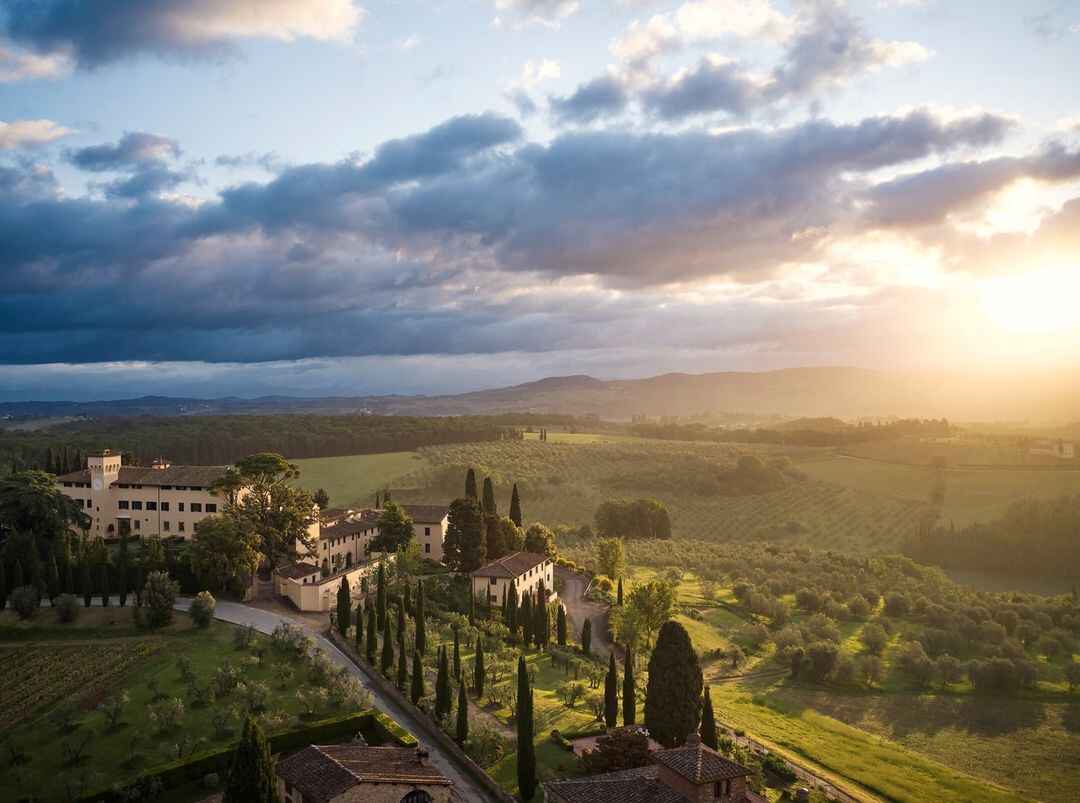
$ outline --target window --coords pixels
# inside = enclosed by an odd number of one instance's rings
[[[64,482],[63,485],[65,487],[72,487],[72,483],[70,482]]]
[[[185,532],[185,523],[181,520],[178,524],[178,531],[181,532]]]
[[[202,503],[192,502],[190,505],[191,512],[202,512]]]
[[[143,505],[142,501],[136,500],[131,502],[131,510],[143,510]]]
[[[494,586],[495,585],[497,584],[497,578],[491,576],[490,581],[490,585]]]
[[[170,509],[170,503],[167,501],[162,501],[160,504],[160,510],[167,513]]]
[[[425,547],[425,553],[430,553],[431,551],[431,544],[429,543],[424,545]]]
[[[167,520],[162,522],[162,525],[163,531],[168,532],[170,531],[170,522]]]
[[[157,505],[156,501],[146,501],[146,510],[153,511],[157,510]]]
[[[180,512],[184,512],[185,508],[185,503],[183,502],[179,502],[178,505],[178,511]]]
[[[424,535],[426,536],[430,536],[430,532],[431,528],[429,527],[425,527],[424,530]]]
[[[163,490],[172,490],[174,486],[168,485],[164,485],[160,487]]]
[[[205,506],[205,511],[208,513],[217,513],[217,507],[216,503],[207,503]]]
[[[125,500],[120,500],[118,503],[118,508],[122,510],[127,510],[130,508],[129,501]]]

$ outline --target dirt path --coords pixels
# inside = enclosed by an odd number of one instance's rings
[[[583,575],[558,566],[555,569],[557,577],[564,583],[561,599],[566,609],[568,618],[568,627],[574,639],[580,638],[581,629],[586,618],[592,621],[591,649],[594,653],[606,657],[612,647],[607,631],[607,606],[587,600],[584,596],[588,582]]]

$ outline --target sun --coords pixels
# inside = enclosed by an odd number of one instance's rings
[[[979,288],[980,305],[985,315],[1002,331],[1016,335],[1053,335],[1080,329],[1080,266],[1074,267],[1050,267],[982,281]]]

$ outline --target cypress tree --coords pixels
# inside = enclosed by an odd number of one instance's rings
[[[634,673],[634,668],[632,648],[628,646],[625,651],[624,662],[623,693],[623,726],[636,724],[636,691]]]
[[[358,602],[355,612],[355,624],[356,628],[355,635],[355,640],[356,650],[359,655],[362,651],[364,646],[363,637],[364,639],[364,614],[362,605]]]
[[[440,646],[439,651],[436,685],[436,695],[435,710],[436,718],[443,719],[449,716],[452,704],[452,695],[449,678],[447,651],[445,646]]]
[[[87,558],[84,557],[80,570],[81,591],[83,596],[84,603],[84,607],[90,607],[93,593],[93,587]]]
[[[408,682],[407,652],[403,642],[399,644],[396,685],[401,692],[405,693]]]
[[[242,737],[234,752],[223,796],[223,803],[279,803],[276,780],[268,741],[261,729],[253,718],[248,717],[245,723]]]
[[[476,596],[470,591],[470,599],[468,615],[468,620],[471,626],[475,623],[476,613]]]
[[[712,702],[709,687],[705,686],[703,691],[702,712],[700,731],[702,742],[712,749],[717,750],[718,746],[717,732]]]
[[[582,627],[581,636],[581,642],[582,652],[587,656],[591,655],[591,619],[586,618]]]
[[[406,581],[404,588],[404,608],[407,613],[415,616],[412,604],[411,595],[411,585]]]
[[[458,744],[463,746],[468,738],[469,725],[468,714],[468,702],[465,683],[460,681],[457,705],[457,711],[456,730],[455,737]]]
[[[376,660],[378,645],[378,635],[376,614],[374,606],[367,609],[367,646],[366,655],[368,663],[374,666]]]
[[[522,629],[522,641],[527,648],[532,640],[533,628],[533,624],[532,599],[531,594],[526,593],[523,596],[521,607],[518,614],[518,622]]]
[[[423,668],[420,651],[414,651],[411,682],[410,699],[415,706],[425,694]]]
[[[561,603],[558,606],[556,623],[557,639],[558,645],[562,647],[566,646],[567,634],[567,622],[565,609]]]
[[[55,599],[60,593],[60,577],[58,567],[56,561],[55,553],[50,552],[49,561],[47,569],[47,588],[50,601],[55,601]]]
[[[453,629],[453,674],[454,678],[460,681],[461,677],[461,667],[459,629],[455,626]]]
[[[486,516],[497,517],[497,506],[493,488],[493,484],[490,477],[485,477],[483,488],[483,502],[482,506],[483,512]]]
[[[400,644],[404,644],[406,628],[406,618],[405,605],[401,604],[397,606],[397,632],[396,636],[397,640]]]
[[[343,576],[337,594],[337,623],[338,629],[343,637],[347,637],[347,632],[350,625],[351,613],[352,609],[350,588],[347,576]]]
[[[119,596],[119,603],[121,607],[125,607],[128,595],[130,582],[129,560],[129,556],[125,545],[122,540],[116,570],[116,574]]]
[[[535,616],[535,621],[533,637],[538,650],[546,647],[550,640],[550,619],[547,605],[538,605]]]
[[[502,591],[501,602],[501,615],[502,621],[505,626],[509,627],[508,599],[507,592],[507,588],[504,584]]]
[[[387,603],[386,596],[386,579],[384,566],[381,562],[378,567],[377,580],[377,586],[376,609],[377,625],[380,631],[384,629],[386,622],[386,607]]]
[[[72,562],[70,559],[66,561],[64,569],[64,592],[72,594],[76,593],[77,589],[76,590],[73,573],[74,574]]]
[[[522,515],[519,494],[517,484],[513,483],[509,514],[509,517],[519,528],[523,526],[522,521]]]
[[[106,607],[109,605],[110,587],[110,572],[108,562],[103,562],[100,567],[99,580],[99,591],[102,607]]]
[[[134,585],[136,597],[136,603],[141,605],[144,586],[143,571],[140,566],[136,566],[134,571],[135,581]]]
[[[623,603],[623,580],[619,576],[617,586],[617,605],[622,607]]]
[[[608,729],[616,727],[618,712],[617,687],[617,678],[614,651],[609,653],[609,668],[605,677],[604,694],[604,718]]]
[[[697,731],[701,713],[703,679],[698,657],[684,626],[670,619],[661,628],[649,662],[649,676],[645,701],[645,724],[653,738],[666,747],[675,747],[682,744],[689,734]]]
[[[524,656],[519,656],[516,717],[517,727],[517,777],[520,795],[524,801],[532,800],[537,786],[535,748],[534,741],[533,696]]]
[[[470,467],[467,471],[465,486],[465,497],[477,502],[478,498],[476,478],[474,469]]]
[[[14,563],[12,585],[12,589],[18,588],[25,585],[24,574],[23,568],[20,560],[16,559]]]
[[[484,685],[486,676],[484,662],[483,640],[478,636],[476,642],[476,648],[474,656],[474,688],[478,699],[482,698],[484,690]]]
[[[425,608],[425,595],[422,581],[418,581],[417,586],[416,614],[415,629],[415,649],[421,653],[422,655],[426,653],[426,631]]]
[[[518,612],[518,596],[516,584],[516,580],[512,580],[506,600],[507,626],[510,631],[512,636],[516,635],[518,624],[517,620]]]
[[[5,563],[2,556],[0,556],[0,611],[5,609],[9,592],[6,581],[6,576]]]
[[[394,664],[393,642],[389,618],[387,618],[384,625],[381,661],[380,667],[384,675],[389,673]]]

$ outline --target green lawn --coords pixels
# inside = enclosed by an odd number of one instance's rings
[[[396,481],[405,475],[416,470],[423,464],[418,452],[391,452],[379,454],[371,454],[295,460],[301,471],[298,483],[303,487],[312,491],[322,487],[329,494],[331,506],[338,507],[373,504],[375,492],[387,486],[394,486]]]

